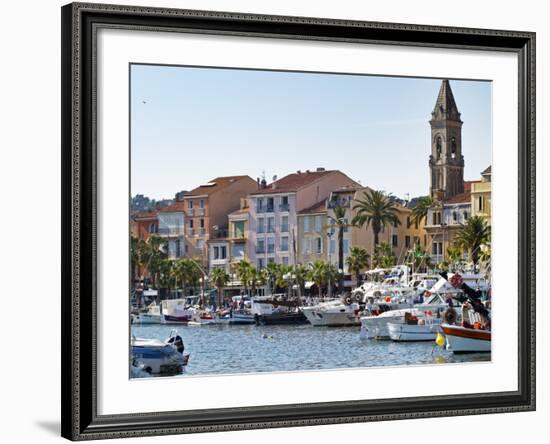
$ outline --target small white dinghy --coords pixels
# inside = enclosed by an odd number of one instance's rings
[[[471,328],[460,326],[447,324],[443,324],[442,329],[445,335],[447,344],[447,350],[457,353],[490,352],[491,350],[491,331],[487,330]]]

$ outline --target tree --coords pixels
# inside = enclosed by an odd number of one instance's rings
[[[274,262],[268,262],[264,270],[264,271],[269,288],[272,293],[275,292],[276,281],[279,271],[278,266],[279,265]]]
[[[373,266],[376,267],[387,268],[391,267],[396,264],[396,259],[393,253],[390,245],[386,242],[381,242],[380,244],[376,245],[374,254],[373,259]]]
[[[433,199],[429,196],[424,196],[419,198],[412,210],[413,219],[417,225],[421,223],[422,219],[426,218],[429,210],[433,203]]]
[[[355,275],[356,283],[358,287],[361,283],[361,272],[367,268],[369,263],[370,257],[366,249],[362,247],[355,246],[351,248],[350,253],[346,260],[347,265],[350,272]]]
[[[309,270],[309,279],[314,282],[318,289],[318,296],[321,297],[322,293],[322,289],[326,284],[328,280],[327,267],[328,264],[322,260],[316,260],[311,266]]]
[[[305,291],[305,283],[308,277],[308,269],[303,265],[298,264],[293,267],[292,270],[293,279],[298,289],[298,298],[300,301]]]
[[[265,285],[267,279],[265,270],[255,268],[255,267],[251,266],[250,271],[250,283],[252,295],[255,295],[258,287]]]
[[[230,277],[224,269],[219,267],[213,269],[210,273],[210,280],[217,290],[218,302],[218,306],[221,306],[223,303],[223,288],[229,283]]]
[[[363,193],[362,199],[357,199],[357,204],[352,208],[358,212],[352,220],[353,225],[361,227],[365,225],[371,227],[374,235],[374,249],[379,243],[379,234],[384,226],[392,224],[399,225],[398,210],[397,205],[391,194],[386,194],[384,191],[370,190]]]
[[[159,287],[167,289],[169,295],[171,289],[175,287],[174,261],[166,258],[162,258],[158,260],[158,279]]]
[[[481,216],[474,216],[469,218],[466,224],[461,227],[454,239],[454,244],[469,254],[470,258],[474,265],[475,270],[480,258],[482,246],[490,243],[491,237],[491,227]]]
[[[243,290],[244,294],[248,293],[248,289],[251,281],[252,276],[253,268],[250,262],[246,260],[241,260],[236,264],[235,269],[235,273],[237,277],[241,282],[241,286]]]
[[[183,258],[176,261],[174,265],[174,271],[176,278],[181,282],[182,290],[182,294],[184,298],[186,295],[186,288],[189,283],[193,281],[194,277],[194,270],[195,266],[192,260],[187,258]]]
[[[449,269],[450,267],[452,272],[453,271],[462,257],[462,251],[458,246],[452,245],[447,248],[447,258],[449,265]]]
[[[338,246],[338,269],[343,271],[344,267],[344,233],[347,228],[351,226],[347,221],[345,217],[346,215],[346,208],[339,206],[335,206],[333,210],[335,216],[329,216],[330,226],[331,229],[335,228],[337,232]],[[339,280],[339,290],[342,294],[343,290],[343,273],[342,276]]]

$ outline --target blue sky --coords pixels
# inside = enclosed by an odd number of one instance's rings
[[[281,177],[291,172],[316,168],[339,169],[364,185],[388,191],[401,198],[428,194],[428,157],[430,153],[430,119],[440,86],[440,79],[428,79],[224,69],[131,65],[131,194],[144,194],[152,198],[171,198],[178,191],[193,188],[217,176],[247,174],[256,179],[264,171],[268,183],[274,175]],[[475,179],[491,162],[491,83],[484,81],[450,81],[463,122],[463,154],[465,158],[465,179]]]

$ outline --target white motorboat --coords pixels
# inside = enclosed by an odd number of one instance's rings
[[[151,375],[176,375],[182,373],[189,360],[189,353],[184,353],[184,345],[182,339],[174,330],[170,337],[164,342],[158,339],[140,338],[133,337],[131,342],[132,358],[132,370],[133,374],[137,374],[137,370],[143,371]]]
[[[160,306],[153,302],[147,307],[147,312],[137,313],[132,315],[132,323],[147,324],[157,324],[161,323],[162,319],[161,311],[160,310]]]
[[[411,322],[411,320],[399,323],[389,323],[388,328],[389,336],[391,340],[399,342],[434,341],[441,330],[442,319],[427,319],[417,319]]]
[[[446,348],[454,353],[491,352],[491,331],[487,330],[472,328],[468,328],[456,325],[443,324],[441,327],[445,335],[446,341]]]
[[[173,299],[169,300],[163,300],[161,303],[161,324],[171,324],[186,325],[193,320],[196,313],[195,309],[189,307],[187,299]]]
[[[309,322],[314,326],[349,326],[360,325],[360,318],[359,313],[360,307],[358,303],[354,302],[347,304],[339,299],[326,302],[322,302],[313,306],[302,307],[302,311]]]

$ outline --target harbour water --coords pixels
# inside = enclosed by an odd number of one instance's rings
[[[490,361],[491,353],[456,355],[437,346],[433,341],[404,343],[375,340],[360,340],[359,327],[313,327],[309,325],[281,325],[275,326],[233,325],[174,326],[157,324],[133,325],[131,331],[135,337],[156,338],[164,341],[173,329],[177,329],[185,344],[185,351],[191,353],[189,364],[181,377],[188,375],[202,375],[333,369],[385,366],[441,364],[448,363]]]

